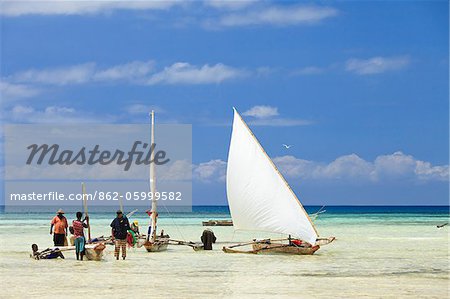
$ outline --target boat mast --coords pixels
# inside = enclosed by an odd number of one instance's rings
[[[85,185],[83,182],[82,184],[83,202],[85,217],[89,217],[88,215],[87,198],[86,190]],[[89,218],[87,219],[88,233],[88,238],[87,242],[90,242],[91,238],[91,231],[90,227]]]
[[[155,120],[154,122],[155,115],[154,117],[154,112],[152,109],[151,116],[151,143],[150,145],[151,155],[149,171],[150,171],[150,190],[152,195],[151,216],[151,240],[153,243],[156,239],[156,234],[157,214],[157,203],[155,199],[156,187],[155,167],[154,160],[154,147],[155,141],[154,130],[154,126]]]

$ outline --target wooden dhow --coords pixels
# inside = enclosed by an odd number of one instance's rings
[[[226,180],[227,197],[234,228],[236,230],[256,231],[281,234],[286,235],[286,238],[274,240],[269,239],[259,240],[223,247],[223,251],[227,253],[275,253],[309,255],[314,254],[321,246],[332,242],[336,238],[319,238],[318,232],[309,216],[293,191],[242,118],[234,107],[234,118],[228,158]],[[241,250],[237,248],[245,246],[251,246],[251,250]]]

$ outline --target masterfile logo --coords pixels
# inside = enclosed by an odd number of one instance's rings
[[[6,205],[44,205],[57,201],[65,205],[77,205],[79,201],[71,194],[80,194],[80,182],[85,182],[88,195],[92,196],[94,205],[118,205],[118,201],[129,202],[133,205],[142,205],[148,207],[151,200],[163,201],[165,205],[191,206],[192,150],[192,140],[191,125],[169,124],[160,124],[155,126],[155,143],[150,143],[150,126],[137,124],[103,125],[98,124],[90,125],[72,125],[68,124],[54,125],[5,125],[5,192],[4,196]],[[150,164],[155,165],[156,192],[150,193]],[[46,194],[58,194],[58,196],[43,196]]]
[[[158,165],[163,165],[171,161],[166,156],[165,150],[156,150],[156,143],[150,144],[140,141],[135,141],[130,151],[124,151],[117,149],[113,151],[107,150],[100,150],[100,145],[96,145],[90,150],[84,146],[77,151],[67,149],[61,150],[58,144],[49,145],[45,144],[40,145],[36,144],[30,145],[26,148],[30,150],[30,154],[26,162],[27,166],[33,163],[40,165],[45,161],[50,165],[70,165],[74,164],[81,165],[96,165],[94,164],[107,165],[113,163],[117,163],[117,165],[124,165],[124,170],[128,171],[133,163],[137,165],[148,165],[151,163]]]

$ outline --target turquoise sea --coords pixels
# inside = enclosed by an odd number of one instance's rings
[[[26,212],[6,212],[3,206],[0,210],[0,274],[3,287],[0,298],[42,298],[60,296],[71,298],[91,297],[180,298],[264,298],[268,297],[285,298],[449,298],[449,225],[438,230],[437,225],[449,222],[449,206],[396,207],[376,206],[325,206],[325,211],[314,221],[319,233],[322,237],[335,236],[336,241],[322,248],[312,256],[225,254],[220,250],[225,243],[244,242],[256,238],[285,237],[261,232],[234,232],[233,227],[212,227],[218,239],[212,252],[196,252],[186,246],[171,246],[168,251],[159,253],[147,253],[144,248],[128,250],[127,260],[116,261],[113,257],[113,248],[108,246],[104,261],[76,261],[74,253],[66,253],[66,260],[46,260],[36,261],[29,258],[32,243],[37,243],[41,249],[52,246],[52,237],[49,233],[49,223],[55,212],[34,210]],[[198,241],[204,228],[200,222],[211,219],[230,219],[228,207],[197,206],[190,212],[160,212],[159,226],[174,239]],[[101,211],[91,208],[90,213],[93,236],[110,235],[109,223],[115,216],[115,209],[103,207]],[[141,209],[130,218],[139,221],[141,230],[145,231],[150,218]],[[75,211],[68,210],[66,216],[71,222]],[[321,207],[305,207],[310,214],[316,211]],[[132,206],[124,211],[132,211]]]

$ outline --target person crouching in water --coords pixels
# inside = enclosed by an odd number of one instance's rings
[[[42,259],[54,259],[59,257],[63,259],[64,259],[64,256],[61,251],[57,248],[52,249],[48,248],[40,252],[37,244],[32,244],[32,255],[29,256],[37,260]]]
[[[77,212],[76,215],[77,219],[72,221],[72,225],[74,238],[74,242],[76,254],[76,259],[78,260],[81,259],[82,261],[85,254],[85,244],[86,242],[84,234],[84,228],[88,227],[87,223],[88,219],[88,215],[82,220],[81,221],[82,216],[82,212]]]
[[[117,213],[117,217],[113,220],[111,224],[112,232],[112,238],[115,242],[115,256],[117,261],[119,258],[120,248],[122,248],[122,257],[124,261],[126,257],[126,251],[127,241],[126,241],[128,230],[130,230],[130,225],[128,219],[124,217],[122,211],[118,210]]]
[[[140,235],[139,228],[139,223],[136,219],[131,225],[131,230],[138,236]]]

